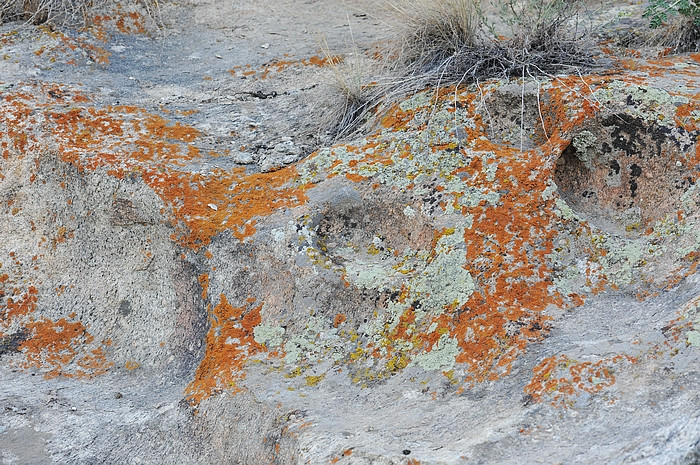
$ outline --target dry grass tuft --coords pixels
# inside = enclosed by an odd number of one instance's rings
[[[361,80],[349,84],[346,72],[337,73],[340,91],[345,103],[338,106],[337,116],[329,132],[338,140],[357,135],[377,108],[389,108],[392,103],[406,95],[431,87],[467,84],[495,78],[534,77],[585,70],[596,65],[594,42],[587,38],[588,31],[581,27],[579,16],[585,0],[493,0],[488,13],[480,0],[386,0],[398,17],[399,28],[395,43],[382,53],[386,58],[383,72],[372,86],[363,86]]]
[[[334,75],[334,98],[330,105],[332,109],[324,125],[325,133],[334,141],[342,140],[358,133],[368,120],[370,115],[377,107],[381,100],[381,96],[375,84],[367,84],[365,74],[358,52],[353,58],[339,63],[329,61],[331,69]]]
[[[37,25],[47,23],[57,26],[84,27],[90,24],[90,12],[94,9],[110,2],[112,0],[0,0],[0,25],[3,21],[15,21],[19,20]],[[137,3],[144,7],[150,16],[155,20],[159,7],[158,0],[127,0],[132,2]]]
[[[49,22],[53,24],[59,22],[62,24],[79,24],[84,25],[89,11],[94,5],[94,0],[0,0],[0,14],[2,18],[8,21],[22,20],[37,25]]]
[[[443,85],[458,84],[486,79],[553,74],[576,68],[588,68],[594,64],[592,43],[588,41],[578,19],[581,0],[501,0],[493,4],[497,12],[493,20],[487,16],[479,0],[399,0],[392,4],[405,25],[395,54],[398,58],[396,70],[414,82],[418,88],[428,85]]]
[[[644,36],[644,41],[643,45],[669,47],[673,53],[696,52],[700,51],[700,23],[690,17],[679,15],[671,19],[661,27],[656,29],[652,29]]]
[[[388,2],[402,20],[403,29],[400,33],[398,48],[395,53],[403,63],[425,72],[438,68],[465,49],[472,48],[478,45],[480,40],[479,4],[473,0],[434,0],[430,1],[400,0]]]

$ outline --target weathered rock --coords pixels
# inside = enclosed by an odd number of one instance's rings
[[[484,82],[478,86],[422,92],[385,111],[374,133],[309,154],[303,150],[317,142],[306,137],[316,115],[300,117],[324,95],[315,85],[327,78],[328,58],[312,57],[298,30],[279,30],[295,38],[289,49],[247,23],[262,7],[260,2],[195,2],[191,13],[168,3],[165,19],[191,16],[200,28],[179,29],[161,43],[172,57],[153,65],[157,45],[136,34],[144,14],[116,9],[100,22],[112,38],[41,35],[34,29],[1,38],[18,61],[0,74],[0,432],[2,463],[695,463],[700,453],[700,379],[698,373],[700,309],[700,56],[687,54],[657,62],[627,61],[603,74],[561,76],[541,82]],[[78,69],[87,73],[81,85],[68,61],[77,57],[60,43],[78,44],[86,54]],[[320,6],[281,2],[290,19]],[[235,34],[242,34],[253,56],[226,47]],[[230,25],[218,8],[230,9],[240,23]],[[194,83],[188,61],[200,63]],[[108,45],[115,55],[100,63]],[[277,28],[278,15],[263,18]]]

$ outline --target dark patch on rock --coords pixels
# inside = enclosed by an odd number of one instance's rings
[[[608,175],[612,176],[620,174],[620,165],[617,160],[611,160],[610,163],[610,170],[611,170]]]
[[[636,164],[632,164],[630,167],[630,194],[632,198],[636,197],[636,192],[638,188],[637,182],[635,178],[637,178],[641,175],[642,171],[641,167]]]
[[[562,197],[577,214],[587,219],[603,230],[629,235],[639,234],[639,225],[646,226],[663,217],[676,211],[682,196],[690,186],[688,168],[682,163],[686,158],[688,133],[681,128],[670,129],[627,114],[614,114],[593,122],[584,129],[595,137],[592,153],[596,154],[592,158],[578,153],[574,144],[569,145],[560,155],[555,168],[554,180]],[[637,224],[634,228],[628,226]]]
[[[24,327],[22,329],[12,334],[0,337],[0,356],[11,353],[19,352],[21,344],[28,339],[29,333]]]
[[[169,345],[178,361],[182,372],[189,372],[194,370],[204,354],[204,341],[208,329],[206,305],[201,293],[202,292],[196,277],[199,274],[193,264],[184,260],[178,260],[173,268],[170,278],[174,284],[177,300],[174,325],[175,329]]]
[[[127,300],[122,300],[119,306],[119,313],[124,316],[128,316],[131,312],[132,311],[130,302]]]
[[[317,233],[322,246],[321,250],[327,251],[329,258],[336,263],[343,258],[334,255],[333,250],[350,244],[354,247],[366,250],[373,245],[375,237],[381,239],[381,243],[377,248],[379,252],[384,252],[388,248],[396,250],[403,250],[408,247],[423,250],[429,248],[432,240],[432,228],[418,217],[408,222],[402,208],[403,202],[386,202],[367,200],[361,203],[351,203],[330,207],[323,212],[318,223]],[[439,199],[435,198],[436,206]],[[433,201],[430,197],[428,203]]]
[[[132,201],[122,198],[117,198],[113,201],[112,208],[112,213],[110,223],[115,226],[127,226],[137,224],[144,225],[149,223],[141,217]]]
[[[612,147],[624,152],[626,156],[636,156],[640,158],[645,158],[658,156],[662,156],[663,144],[670,141],[676,142],[670,129],[659,125],[651,125],[639,118],[626,114],[615,114],[603,119],[600,124],[609,131]],[[653,148],[649,145],[649,141],[653,143]]]

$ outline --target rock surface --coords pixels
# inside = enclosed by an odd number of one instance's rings
[[[542,463],[697,463],[700,459],[700,184],[700,54],[650,59],[622,58],[600,73],[423,91],[383,111],[375,129],[364,137],[330,146],[318,123],[336,104],[329,86],[335,70],[351,72],[345,65],[387,38],[391,15],[371,2],[221,1],[163,2],[159,30],[139,7],[115,6],[100,12],[87,32],[61,32],[9,23],[0,28],[0,456],[3,464],[78,463],[312,463],[365,464]],[[319,33],[336,56],[319,52]]]

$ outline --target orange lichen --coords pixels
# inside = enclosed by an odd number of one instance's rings
[[[19,332],[23,334],[17,350],[21,356],[13,362],[21,369],[33,368],[42,371],[47,379],[59,376],[75,378],[85,378],[104,374],[111,365],[107,360],[102,348],[95,345],[92,337],[80,321],[68,321],[65,317],[55,321],[42,317],[38,319],[34,319],[38,298],[38,290],[30,286],[26,293],[16,298],[8,298],[4,306],[0,308],[0,338],[7,336],[7,332],[12,328],[20,328]],[[1,279],[0,296],[5,295],[4,286],[9,279]],[[15,290],[14,294],[21,294],[19,290]]]
[[[614,366],[626,362],[632,364],[638,362],[635,358],[622,354],[592,362],[578,362],[563,355],[547,357],[543,360],[533,369],[534,375],[532,379],[524,389],[526,394],[535,402],[541,402],[545,396],[550,397],[552,405],[565,407],[574,402],[569,398],[583,393],[595,394],[613,385],[616,381],[614,374]]]
[[[326,57],[314,56],[300,60],[288,60],[286,59],[273,61],[262,65],[258,70],[252,69],[250,65],[233,67],[229,72],[232,76],[238,76],[247,77],[255,75],[260,79],[267,79],[271,72],[279,73],[291,67],[298,66],[312,66],[320,68],[341,63],[345,58],[336,55]]]
[[[400,130],[405,129],[408,122],[412,120],[414,113],[413,111],[407,111],[401,110],[397,105],[392,108],[382,120],[381,123],[385,128],[389,128],[395,130]]]
[[[286,187],[296,175],[296,170],[293,166],[275,172],[246,175],[243,168],[236,169],[231,172],[218,171],[207,176],[177,172],[171,174],[148,170],[144,175],[144,180],[163,198],[173,205],[173,212],[176,218],[182,221],[187,227],[176,240],[183,245],[196,250],[209,244],[211,238],[222,231],[229,229],[237,239],[243,240],[255,232],[256,217],[264,217],[281,208],[297,206],[307,201],[304,191],[309,187]],[[212,209],[209,204],[218,204],[217,210]]]
[[[45,104],[41,100],[43,91],[64,97],[71,96],[71,91],[54,87],[33,94],[17,93],[4,96],[6,113],[0,117],[0,121],[26,120],[30,124],[38,125],[34,120],[31,108],[45,108],[44,115],[51,124],[49,129],[56,140],[60,159],[74,164],[81,170],[89,171],[103,169],[116,177],[139,176],[170,205],[179,231],[177,239],[181,244],[197,250],[209,243],[211,237],[229,228],[240,241],[255,233],[256,217],[268,215],[280,208],[295,206],[304,203],[306,186],[289,186],[297,176],[295,168],[291,167],[273,172],[247,175],[244,168],[228,171],[218,170],[206,175],[184,171],[180,168],[194,158],[202,158],[198,148],[191,144],[199,137],[199,130],[177,122],[173,123],[158,115],[150,114],[140,108],[123,106],[100,109],[91,107],[73,107],[58,111],[49,98]],[[8,131],[15,153],[27,153],[34,143],[22,128]],[[10,129],[18,125],[6,124]]]
[[[263,352],[265,348],[255,341],[253,329],[261,322],[262,305],[248,310],[248,304],[238,308],[230,305],[225,295],[221,293],[219,302],[210,314],[210,328],[206,338],[206,353],[197,370],[194,379],[187,388],[188,396],[193,403],[198,403],[219,391],[226,390],[237,393],[242,389],[235,383],[246,376],[243,370],[246,361],[250,356]]]
[[[131,371],[135,370],[141,366],[141,364],[135,361],[131,360],[125,362],[125,368],[130,371]]]
[[[345,322],[347,318],[345,314],[339,313],[334,318],[333,322],[333,326],[334,328],[338,328],[341,324]]]
[[[202,287],[202,292],[201,294],[203,299],[207,299],[207,294],[209,282],[209,278],[208,274],[204,273],[206,274],[201,274],[198,279],[201,289]]]
[[[149,135],[158,140],[167,139],[172,139],[183,142],[193,142],[198,136],[200,132],[191,127],[177,123],[174,125],[170,125],[168,121],[157,115],[147,115],[146,119],[142,123]]]
[[[433,153],[448,152],[464,161],[461,167],[443,175],[453,179],[468,179],[469,186],[499,194],[497,202],[459,203],[465,192],[452,192],[443,185],[434,186],[435,194],[440,196],[439,207],[469,215],[474,221],[463,233],[465,268],[473,279],[475,289],[465,304],[425,310],[437,312],[417,321],[418,302],[405,309],[382,347],[366,347],[373,356],[391,358],[392,367],[403,368],[408,362],[405,346],[415,353],[431,351],[445,333],[456,340],[460,349],[456,362],[467,365],[470,381],[492,380],[509,372],[512,363],[530,342],[540,340],[548,330],[547,306],[583,305],[584,294],[559,295],[552,281],[553,271],[549,259],[561,220],[555,212],[555,200],[542,198],[552,178],[552,159],[570,143],[571,134],[601,109],[595,99],[580,96],[583,88],[593,89],[616,77],[588,77],[558,77],[542,96],[542,127],[534,137],[540,148],[523,152],[511,146],[489,140],[487,126],[478,114],[476,96],[453,88],[436,92],[435,103],[454,98],[456,108],[468,108],[474,124],[464,128],[464,141],[439,143],[427,148]],[[195,129],[133,107],[92,108],[87,106],[55,107],[54,100],[69,99],[70,92],[53,88],[41,104],[31,92],[5,95],[6,121],[27,120],[35,127],[34,109],[43,110],[63,160],[75,164],[81,170],[105,170],[118,178],[138,176],[170,206],[177,231],[172,239],[196,251],[207,245],[215,235],[228,230],[241,241],[255,233],[256,221],[282,208],[291,208],[305,203],[307,186],[294,185],[298,175],[294,166],[269,173],[247,174],[244,169],[215,170],[207,174],[192,173],[182,168],[191,160],[205,157],[195,145],[200,133]],[[246,357],[263,349],[252,338],[252,326],[244,328],[247,316],[260,318],[260,309],[231,308],[223,294],[211,317],[212,327],[207,338],[207,354],[190,389],[191,398],[197,402],[230,383],[235,390]],[[394,164],[390,150],[376,150],[377,141],[344,148],[354,157],[344,165],[339,158],[331,162],[330,174],[380,187],[366,167]],[[35,138],[22,129],[7,133],[3,155],[25,154],[38,144]],[[415,110],[405,111],[396,106],[381,120],[387,134],[404,130],[415,121]],[[695,102],[678,108],[675,118],[688,128],[694,127]],[[589,266],[587,273],[592,294],[612,285]],[[395,150],[401,162],[418,157],[408,145]],[[562,392],[582,388],[573,380],[561,384]],[[208,275],[199,276],[203,298],[207,297]],[[586,252],[603,258],[607,251],[594,245]],[[418,174],[409,172],[405,177],[419,185]],[[337,328],[346,318],[337,314],[332,323]],[[696,165],[700,165],[700,144],[696,144]],[[436,233],[431,260],[439,237],[447,231]],[[409,292],[401,290],[402,304]],[[543,365],[538,373],[554,368]],[[57,240],[66,237],[65,227]],[[280,71],[288,65],[279,61]],[[343,275],[344,286],[351,285]]]
[[[497,205],[484,205],[466,210],[474,216],[473,226],[464,232],[467,254],[465,267],[480,286],[454,320],[451,334],[456,336],[462,350],[456,361],[469,364],[476,379],[482,379],[498,365],[507,373],[510,364],[528,342],[540,338],[547,325],[543,311],[550,304],[562,305],[562,298],[552,289],[549,280],[551,269],[546,257],[553,249],[552,241],[557,233],[552,226],[556,221],[552,203],[543,201],[539,194],[543,191],[550,176],[549,170],[537,152],[519,153],[515,150],[503,149],[496,178],[505,179],[519,188],[506,190]],[[522,330],[510,336],[506,329],[508,322],[518,322]],[[476,183],[486,173],[482,170],[476,173]]]

